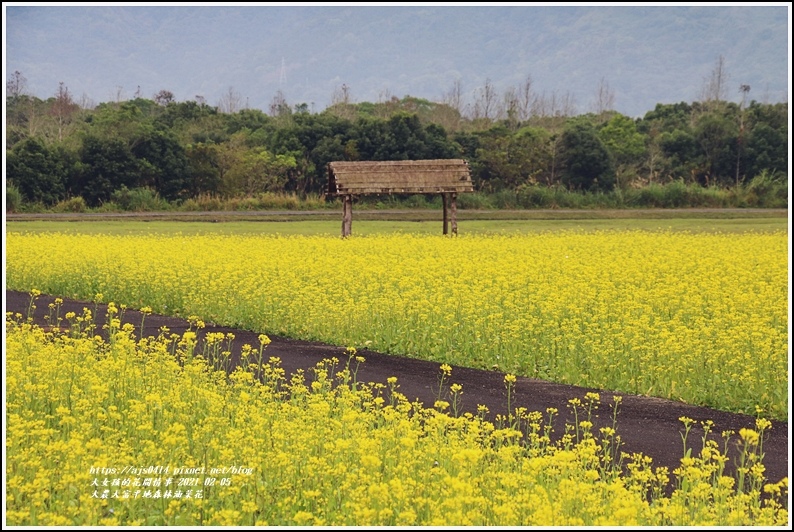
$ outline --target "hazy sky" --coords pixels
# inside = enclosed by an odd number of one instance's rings
[[[751,99],[787,102],[790,89],[790,7],[789,3],[655,6],[506,4],[308,5],[266,3],[198,4],[32,4],[9,2],[4,4],[4,75],[19,71],[26,78],[28,92],[44,99],[53,95],[62,81],[76,99],[96,103],[139,96],[150,98],[161,89],[171,90],[179,101],[201,97],[214,106],[232,89],[245,105],[265,110],[279,90],[290,104],[306,103],[319,112],[329,104],[335,91],[346,85],[354,101],[373,101],[408,95],[439,101],[460,81],[466,102],[473,103],[487,81],[501,94],[531,78],[535,94],[575,100],[577,113],[591,111],[598,86],[603,83],[613,93],[616,110],[639,117],[657,104],[696,100],[719,55],[723,55],[729,76],[726,98],[737,102],[739,84],[751,85]]]

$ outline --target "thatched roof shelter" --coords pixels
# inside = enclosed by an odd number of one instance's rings
[[[331,162],[328,166],[328,195],[388,194],[399,193],[457,193],[474,191],[467,161],[460,159],[435,159],[430,160],[339,162]]]
[[[468,164],[463,159],[435,159],[431,160],[332,162],[328,163],[328,196],[343,196],[343,210],[342,237],[350,236],[352,229],[352,199],[354,195],[379,194],[424,194],[441,193],[443,200],[443,234],[447,234],[448,212],[451,212],[452,233],[457,235],[456,206],[457,193],[474,191]]]

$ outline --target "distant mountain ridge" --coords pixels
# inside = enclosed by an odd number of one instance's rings
[[[315,112],[328,106],[336,89],[347,84],[354,102],[373,101],[409,95],[439,102],[459,79],[467,102],[488,79],[500,95],[531,77],[536,93],[572,95],[579,113],[591,110],[601,79],[614,91],[614,109],[631,116],[642,116],[657,104],[696,100],[719,55],[723,56],[729,76],[727,99],[739,101],[739,84],[751,85],[750,100],[787,101],[789,89],[789,8],[783,4],[772,6],[631,7],[443,6],[346,7],[273,6],[191,7],[6,7],[6,75],[18,69],[28,80],[29,91],[42,98],[52,96],[62,80],[78,100],[83,93],[96,102],[133,97],[139,86],[142,97],[149,97],[161,89],[171,90],[180,102],[201,95],[214,106],[232,86],[248,106],[265,110],[279,90],[290,104],[308,103]]]

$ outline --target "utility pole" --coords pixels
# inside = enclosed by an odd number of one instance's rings
[[[285,66],[285,60],[282,56],[282,62],[280,71],[279,84],[281,86],[283,86],[287,82]]]

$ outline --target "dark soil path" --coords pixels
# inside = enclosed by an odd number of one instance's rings
[[[714,422],[712,433],[721,444],[720,434],[728,429],[737,433],[742,428],[752,428],[756,425],[753,417],[656,398],[617,394],[623,397],[617,420],[617,429],[624,442],[623,451],[630,453],[640,452],[653,458],[654,467],[667,466],[671,472],[679,465],[683,452],[680,417],[686,416],[699,423],[691,432],[687,442],[695,454],[699,451],[702,437],[699,422],[709,420]],[[363,350],[358,353],[366,358],[357,375],[359,381],[385,383],[390,376],[398,377],[399,391],[412,400],[418,399],[428,406],[432,406],[438,394],[439,364]],[[555,431],[556,436],[563,434],[565,423],[574,421],[568,405],[568,399],[581,398],[589,391],[599,391],[602,405],[594,420],[595,430],[611,424],[611,407],[613,393],[518,377],[512,402],[513,406],[544,413],[550,407],[558,409]],[[450,382],[463,385],[463,410],[475,412],[479,404],[487,406],[492,420],[498,414],[506,414],[506,397],[503,373],[458,367],[453,366]],[[309,369],[324,358],[336,357],[346,361],[345,348],[279,337],[270,336],[272,343],[267,347],[266,356],[279,357],[288,375],[299,368]],[[775,482],[790,476],[790,438],[788,421],[773,421],[764,444],[766,474],[768,481]],[[179,335],[189,329],[187,321],[179,318],[151,315],[144,320],[144,336],[155,336],[163,325]],[[240,347],[245,344],[258,345],[257,333],[207,325],[203,332],[234,332],[233,361],[239,360]],[[31,296],[26,292],[6,291],[4,311],[18,312],[26,316]],[[48,305],[55,297],[43,295],[37,299],[34,321],[45,326]],[[70,311],[81,313],[84,307],[93,310],[95,304],[65,299],[61,307],[61,316]],[[142,316],[140,312],[127,310],[123,320],[139,328]],[[100,326],[104,323],[106,305],[98,305],[94,318]],[[732,443],[730,456],[735,459],[736,449]]]

